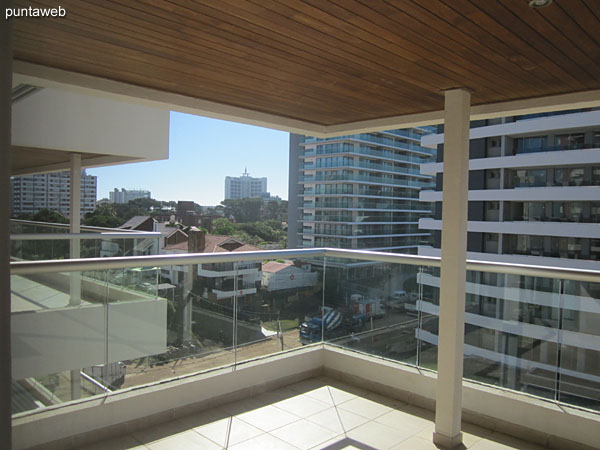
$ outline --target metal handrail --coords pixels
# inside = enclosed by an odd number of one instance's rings
[[[20,219],[10,219],[10,222],[14,224],[19,224],[35,226],[53,228],[60,228],[69,229],[69,224],[46,222],[33,221]],[[92,226],[87,225],[83,225],[79,228],[84,231],[87,230],[92,231],[96,230],[99,232],[110,232],[110,231],[135,234],[147,233],[147,232],[136,230],[125,230],[121,228],[115,228]]]
[[[56,240],[72,240],[99,239],[121,239],[160,238],[161,234],[160,232],[134,232],[134,233],[120,231],[122,232],[110,232],[88,233],[30,233],[10,234],[10,241]]]
[[[312,248],[310,249],[295,249],[221,253],[193,253],[187,254],[97,258],[10,262],[11,274],[16,275],[77,271],[184,265],[280,259],[285,258],[307,258],[330,257],[388,263],[436,267],[441,267],[442,261],[440,257],[388,253],[365,250],[322,248]],[[467,270],[515,275],[540,277],[600,283],[600,270],[592,270],[494,262],[490,261],[466,260]]]

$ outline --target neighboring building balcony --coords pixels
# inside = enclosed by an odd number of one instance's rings
[[[509,234],[514,235],[526,235],[583,238],[600,239],[600,226],[596,223],[578,223],[543,221],[545,222],[535,221],[468,221],[468,232]],[[418,223],[420,229],[429,230],[441,230],[442,221],[426,218],[421,218]]]
[[[317,171],[332,169],[332,168],[339,169],[363,168],[378,173],[389,173],[400,174],[408,176],[414,176],[423,179],[431,180],[432,177],[421,173],[419,169],[400,166],[387,165],[362,162],[339,162],[341,163],[320,164],[314,165],[310,167],[304,167],[303,170],[313,170]]]
[[[359,251],[310,249],[206,254],[167,255],[11,263],[13,374],[13,437],[15,450],[46,444],[58,448],[79,447],[114,435],[147,445],[167,445],[178,432],[179,448],[188,440],[220,449],[265,432],[277,437],[275,420],[295,431],[311,441],[303,447],[323,445],[342,434],[349,445],[387,448],[420,432],[430,441],[436,388],[437,350],[435,339],[442,316],[438,308],[442,294],[436,282],[442,262],[437,258]],[[463,402],[464,430],[492,438],[503,443],[501,433],[510,433],[514,448],[526,446],[515,438],[566,448],[583,448],[597,446],[597,431],[600,424],[599,321],[600,272],[468,261],[467,318],[464,361]],[[195,286],[160,292],[157,273],[167,267],[233,263],[239,265],[279,260],[292,261],[309,272],[316,283],[272,292],[257,287],[250,297],[242,284],[227,304],[195,299]],[[125,272],[154,275],[154,290],[122,290],[113,275]],[[355,293],[386,306],[369,320],[355,321]],[[82,284],[81,303],[72,306],[68,273],[96,274],[96,279]],[[332,309],[344,318],[335,329],[309,325]],[[367,270],[370,275],[356,282],[351,270]],[[259,432],[240,439],[237,427]],[[340,421],[342,428],[331,429],[328,414]],[[54,314],[57,320],[43,320],[43,314]],[[29,309],[22,308],[24,299],[30,299]],[[246,398],[244,405],[227,403]]]
[[[344,181],[355,182],[379,185],[384,185],[399,186],[411,189],[432,188],[434,184],[430,181],[420,181],[394,178],[390,177],[381,177],[353,174],[326,174],[328,175],[316,174],[318,175],[299,176],[299,183],[310,182],[327,182]]]
[[[310,137],[305,137],[305,144],[317,144],[317,146],[326,145],[339,142],[355,142],[367,144],[375,144],[394,149],[408,150],[420,153],[427,156],[432,154],[430,149],[421,147],[418,143],[406,142],[389,137],[383,136],[378,136],[373,133],[362,133],[357,135],[343,136],[325,140],[321,140]]]
[[[469,165],[469,170],[480,170],[504,168],[553,167],[561,168],[571,166],[587,165],[595,163],[600,163],[600,150],[598,146],[584,151],[569,150],[555,151],[545,155],[541,159],[539,154],[526,153],[508,156],[480,158],[470,160]],[[443,171],[443,162],[430,162],[422,165],[420,169],[422,174],[434,175]]]
[[[434,157],[429,151],[421,156],[415,156],[411,154],[400,153],[387,149],[363,146],[356,147],[352,146],[345,146],[341,144],[329,144],[328,148],[306,149],[300,153],[300,157],[313,157],[323,155],[362,155],[374,157],[381,160],[395,161],[399,161],[411,164],[417,166],[430,160]]]
[[[527,187],[508,189],[492,189],[470,190],[468,196],[468,201],[510,201],[514,202],[525,201],[597,201],[600,197],[600,186],[548,186],[546,187]],[[427,190],[422,190],[419,194],[419,200],[429,202],[441,202],[443,196],[441,191]]]

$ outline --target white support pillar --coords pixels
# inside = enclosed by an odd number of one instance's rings
[[[71,154],[70,169],[70,209],[69,213],[70,223],[70,233],[80,233],[81,211],[81,154]],[[81,274],[73,271],[70,275],[70,298],[69,305],[76,306],[81,304]],[[73,369],[71,372],[71,400],[78,399],[81,397],[81,380],[80,369]],[[80,258],[80,239],[70,239],[70,259]]]
[[[445,92],[444,157],[442,222],[441,271],[438,359],[438,370],[434,443],[446,448],[453,448],[462,443],[461,422],[465,308],[467,226],[469,155],[470,94],[466,90],[457,89]]]
[[[80,233],[81,213],[81,154],[71,154],[70,177],[70,210],[69,214],[70,220],[70,233]],[[71,273],[70,296],[70,305],[75,306],[81,304],[81,281],[80,274],[76,273]],[[80,239],[70,239],[70,259],[80,258]]]

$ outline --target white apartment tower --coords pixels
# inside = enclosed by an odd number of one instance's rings
[[[59,212],[66,217],[69,217],[70,205],[70,172],[56,172],[21,176],[11,177],[11,192],[12,216],[17,217],[24,214],[33,214],[42,209],[48,209]],[[81,215],[95,210],[97,195],[97,177],[86,174],[84,169],[81,178]]]
[[[426,204],[419,201],[419,192],[424,188],[433,188],[435,179],[432,175],[420,173],[419,168],[422,163],[435,161],[436,150],[421,147],[420,141],[423,136],[433,132],[433,127],[367,133],[324,139],[294,135],[290,136],[290,158],[288,247],[327,247],[377,250],[398,253],[417,253],[418,245],[430,239],[430,232],[418,229],[418,222],[421,217],[431,217],[434,203]]]
[[[147,190],[135,189],[137,190],[128,190],[123,187],[120,191],[116,188],[111,192],[109,192],[109,197],[112,202],[121,204],[126,203],[133,200],[141,198],[151,199],[151,192]]]
[[[259,178],[251,177],[246,169],[242,176],[238,177],[233,177],[227,176],[225,179],[225,199],[261,198],[267,193],[267,178],[265,177]]]
[[[531,115],[471,123],[468,227],[468,259],[600,270],[600,110],[579,110],[550,114]],[[593,408],[600,402],[600,284],[561,281],[532,277],[468,271],[465,340],[465,377],[543,396],[558,392],[562,400]],[[443,134],[425,136],[421,144],[433,148],[438,147],[438,162],[422,165],[421,172],[437,177],[437,190],[421,191],[420,200],[436,203],[435,218],[424,218],[419,221],[420,230],[434,232],[434,246],[420,246],[419,255],[440,256],[441,211],[442,207]],[[439,315],[439,272],[431,271],[420,276],[428,294],[415,306],[424,315]],[[437,320],[416,330],[425,354],[437,345]]]

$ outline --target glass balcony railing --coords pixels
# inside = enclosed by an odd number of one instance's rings
[[[400,166],[386,165],[374,163],[362,162],[338,162],[334,163],[328,164],[305,165],[301,168],[309,170],[324,169],[337,168],[335,169],[352,168],[358,168],[371,169],[376,171],[380,171],[401,174],[419,175],[424,177],[418,168],[413,168]]]
[[[39,222],[17,221],[11,221],[11,259],[15,261],[50,260],[76,258],[120,257],[129,256],[152,255],[158,254],[158,241],[161,235],[157,232],[145,232],[95,227],[82,227],[82,233],[69,233],[68,225],[60,224],[50,224]],[[72,241],[78,242],[79,246],[75,255],[71,248]]]
[[[595,148],[600,148],[600,145],[596,144],[588,144],[578,143],[580,144],[568,146],[570,145],[539,146],[531,147],[517,146],[514,150],[515,154],[538,153],[547,152],[562,151],[581,150]]]
[[[233,367],[247,360],[300,348],[304,345],[325,343],[432,370],[436,370],[440,295],[439,258],[362,251],[313,248],[309,249],[210,254],[169,255],[11,263],[13,390],[18,396],[15,413],[90,397],[108,397],[120,390],[159,382],[220,367]],[[600,272],[468,261],[464,370],[465,378],[600,411]]]
[[[299,176],[299,182],[312,182],[335,181],[359,181],[373,183],[387,184],[408,187],[415,187],[419,188],[424,187],[432,188],[435,184],[431,181],[420,181],[409,179],[400,179],[388,177],[381,177],[353,174],[330,174],[324,175],[317,172],[317,175]]]
[[[316,156],[323,155],[346,154],[355,154],[410,163],[417,165],[427,162],[433,161],[434,153],[433,155],[429,149],[421,149],[429,155],[418,156],[411,154],[401,153],[402,148],[397,151],[395,151],[388,149],[369,147],[365,146],[354,147],[350,149],[341,145],[332,145],[331,148],[305,149],[301,154],[301,156]]]

